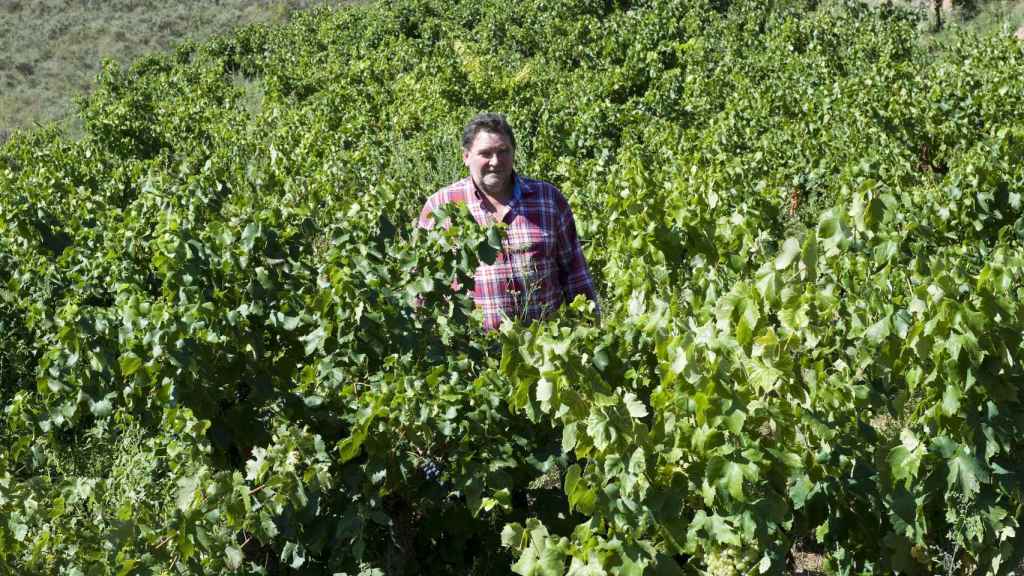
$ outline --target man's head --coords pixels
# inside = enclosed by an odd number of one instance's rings
[[[463,160],[470,172],[471,177],[478,188],[491,195],[501,197],[511,193],[511,180],[514,162],[515,138],[511,127],[502,115],[491,113],[480,113],[467,124],[462,136]]]
[[[489,112],[486,112],[478,114],[470,120],[464,129],[462,137],[462,146],[464,150],[470,148],[478,132],[484,131],[501,134],[505,135],[512,147],[516,146],[513,130],[503,115]]]

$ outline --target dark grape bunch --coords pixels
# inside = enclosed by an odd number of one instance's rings
[[[420,468],[429,481],[436,482],[440,479],[441,471],[435,462],[429,459],[423,459]]]

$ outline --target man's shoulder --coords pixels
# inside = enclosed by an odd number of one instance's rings
[[[561,210],[568,208],[568,203],[562,192],[553,184],[547,181],[519,176],[523,192],[524,199],[538,201],[545,204],[554,206],[556,209]]]
[[[469,179],[468,177],[454,182],[438,190],[429,197],[426,204],[435,208],[451,202],[466,202],[467,186]]]
[[[518,174],[518,176],[520,183],[525,193],[561,194],[558,188],[548,181],[526,177]]]
[[[440,189],[431,195],[426,201],[421,211],[418,224],[422,228],[429,228],[433,227],[433,221],[431,214],[434,210],[450,203],[467,203],[468,177],[452,183]]]

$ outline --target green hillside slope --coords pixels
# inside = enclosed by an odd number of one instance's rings
[[[1020,562],[1024,479],[1022,192],[1024,188],[1024,47],[1002,34],[952,36],[940,51],[921,42],[915,17],[899,9],[796,1],[397,1],[302,13],[283,25],[258,25],[103,70],[81,110],[82,138],[70,139],[57,130],[20,132],[0,149],[0,574],[90,574],[783,574],[793,571],[793,549],[809,550],[834,574],[1006,574]],[[519,172],[554,182],[570,201],[601,300],[601,319],[581,299],[552,319],[484,334],[471,298],[450,288],[501,249],[503,229],[480,230],[455,209],[452,227],[418,231],[413,223],[427,195],[462,175],[458,134],[480,109],[505,112],[517,131]]]
[[[187,40],[200,41],[212,35],[228,33],[244,25],[256,22],[282,23],[296,10],[325,5],[341,5],[343,1],[277,0],[220,0],[216,1],[190,0],[169,2],[150,0],[13,0],[0,4],[0,131],[32,128],[38,123],[60,122],[75,130],[73,98],[89,92],[105,58],[126,64],[146,53],[169,50],[176,44]]]

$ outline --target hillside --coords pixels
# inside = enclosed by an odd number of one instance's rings
[[[175,44],[188,40],[200,41],[212,35],[227,33],[254,22],[284,23],[294,11],[322,5],[341,5],[342,1],[278,0],[224,0],[213,2],[198,0],[167,2],[148,0],[15,0],[0,4],[0,132],[27,128],[55,121],[64,122],[72,130],[80,129],[73,119],[73,98],[89,92],[103,60],[111,59],[125,65],[145,54],[170,50]]]
[[[78,113],[80,135],[54,129],[19,131],[0,149],[0,515],[0,573],[25,574],[708,574],[787,574],[809,554],[833,574],[1007,574],[1021,562],[1024,506],[1024,307],[1024,125],[1024,46],[1004,33],[959,30],[936,43],[923,40],[918,16],[899,7],[795,0],[504,1],[398,0],[294,13],[286,22],[253,25],[102,69]],[[467,119],[481,110],[501,110],[517,129],[516,170],[557,184],[568,200],[599,295],[601,315],[582,297],[542,322],[512,318],[488,334],[468,292],[477,266],[521,247],[499,226],[481,229],[453,208],[451,226],[424,230],[413,225],[427,195],[464,175],[458,140]],[[529,288],[536,271],[511,270]]]
[[[247,24],[257,22],[284,23],[293,12],[319,6],[340,6],[352,0],[260,0],[255,2],[235,0],[168,2],[145,0],[90,1],[86,0],[21,0],[5,3],[0,9],[0,139],[10,132],[56,121],[76,135],[81,127],[74,114],[74,100],[91,90],[103,59],[112,59],[124,65],[145,54],[169,50],[176,44],[187,40],[200,41],[214,34],[225,34]],[[917,16],[925,38],[943,38],[950,35],[950,29],[966,28],[976,32],[1009,34],[1024,26],[1024,0],[987,0],[956,3],[958,8],[943,15],[944,31],[936,36],[926,33],[934,27],[934,16],[929,10],[930,0],[894,0]],[[881,4],[880,0],[865,0],[870,4]]]

